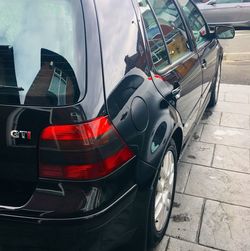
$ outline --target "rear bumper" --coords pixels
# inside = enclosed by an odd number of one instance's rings
[[[39,180],[37,187],[29,201],[23,206],[19,208],[9,208],[0,205],[0,251],[25,250],[33,250],[38,251],[42,250],[93,251],[114,251],[125,243],[131,242],[133,246],[124,250],[129,250],[144,251],[146,247],[148,210],[151,193],[151,185],[155,172],[155,168],[144,162],[138,160],[137,165],[132,161],[124,166],[108,177],[100,180],[84,182],[72,182],[44,180]]]
[[[138,222],[138,211],[140,207],[135,202],[138,195],[137,187],[135,186],[111,206],[102,212],[91,216],[78,218],[62,219],[56,219],[44,220],[44,218],[27,218],[4,214],[0,214],[0,247],[4,250],[28,250],[46,250],[65,250],[103,251],[114,250],[125,243],[136,234],[139,228],[144,226]],[[145,240],[141,240],[141,245],[138,239],[138,244],[142,248],[134,247],[134,250],[143,250]]]

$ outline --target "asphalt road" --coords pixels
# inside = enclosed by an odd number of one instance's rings
[[[250,85],[250,30],[240,30],[236,31],[236,35],[234,39],[230,40],[222,40],[220,41],[224,49],[224,59],[222,67],[222,83],[231,84]]]

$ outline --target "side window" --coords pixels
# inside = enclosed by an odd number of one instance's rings
[[[171,61],[174,62],[176,61],[190,52],[187,35],[180,14],[172,0],[150,0],[153,9],[155,13],[161,27],[167,47]]]
[[[187,0],[179,0],[180,5],[183,10],[184,14],[189,25],[193,33],[197,47],[201,46],[207,40],[205,36],[207,33],[206,24],[203,17],[202,16],[199,12],[197,8],[191,1]]]
[[[161,32],[156,20],[147,2],[146,1],[142,1],[140,0],[139,3],[140,8],[144,22],[145,27],[148,41],[149,43],[153,63],[157,71],[158,70],[159,71],[163,69],[168,65],[169,65],[169,61],[168,56]]]

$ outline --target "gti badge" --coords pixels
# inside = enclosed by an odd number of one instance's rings
[[[11,137],[15,139],[26,139],[31,140],[31,131],[24,131],[12,130],[10,133]]]

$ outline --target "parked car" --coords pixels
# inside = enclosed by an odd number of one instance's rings
[[[234,28],[217,26],[212,33],[199,10],[190,0],[125,1],[53,0],[14,0],[8,1],[0,0],[1,11],[0,34],[0,129],[0,230],[0,245],[3,250],[71,250],[97,251],[114,250],[127,243],[132,245],[131,250],[145,250],[147,245],[155,246],[163,237],[169,221],[174,198],[178,160],[207,106],[215,106],[218,97],[223,50],[217,38],[234,38]]]
[[[208,23],[212,25],[231,25],[235,27],[236,28],[246,27],[250,28],[250,0],[210,0],[205,3],[196,0],[197,5],[201,11],[205,18]]]

